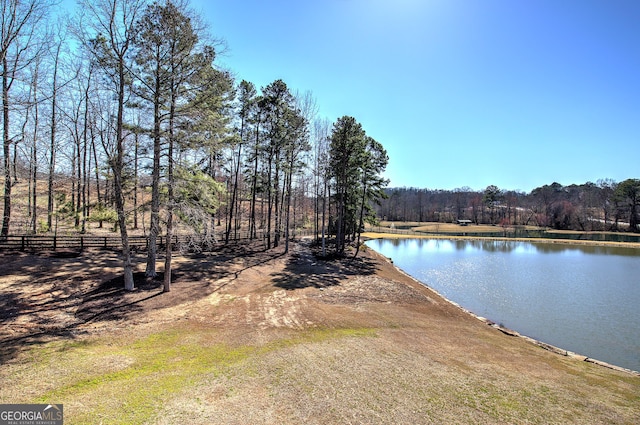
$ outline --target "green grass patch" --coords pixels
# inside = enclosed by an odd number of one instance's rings
[[[321,342],[338,338],[376,336],[373,329],[317,329],[300,332],[289,338],[280,339],[261,346],[231,346],[221,343],[212,343],[210,332],[200,330],[170,329],[130,342],[120,342],[96,340],[66,343],[42,347],[43,352],[33,358],[53,365],[59,359],[64,366],[59,367],[67,373],[54,387],[32,401],[36,403],[65,403],[65,418],[79,424],[107,423],[112,424],[139,424],[152,420],[165,402],[178,393],[201,381],[204,375],[215,376],[232,373],[231,367],[249,358],[300,344]]]

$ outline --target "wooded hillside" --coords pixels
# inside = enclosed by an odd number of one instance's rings
[[[495,186],[489,186],[483,191],[474,191],[469,188],[463,188],[452,190],[437,190],[410,188],[387,189],[388,198],[382,201],[377,210],[378,216],[384,220],[424,222],[454,222],[458,220],[471,220],[474,224],[515,225],[529,225],[564,230],[595,231],[629,231],[640,232],[638,215],[640,211],[640,179],[629,179],[619,183],[609,180],[600,180],[596,183],[588,182],[580,185],[574,184],[567,186],[555,183],[536,188],[529,193],[501,189]]]

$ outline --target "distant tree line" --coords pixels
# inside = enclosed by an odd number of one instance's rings
[[[381,201],[377,208],[378,218],[395,221],[436,222],[452,222],[463,219],[470,220],[474,223],[506,226],[529,225],[564,230],[597,231],[625,231],[640,232],[639,224],[640,204],[640,179],[628,179],[619,183],[607,179],[587,183],[564,186],[558,183],[554,183],[533,189],[530,193],[501,189],[492,184],[482,191],[474,191],[467,187],[451,190],[437,190],[410,188],[391,188],[386,190],[387,199]]]
[[[333,124],[317,116],[317,106],[311,93],[293,92],[282,79],[258,89],[252,82],[235,80],[229,70],[222,69],[216,62],[224,43],[214,37],[186,1],[102,0],[79,0],[77,14],[66,14],[54,0],[0,0],[2,25],[0,39],[3,109],[2,131],[3,215],[0,237],[14,233],[57,233],[59,222],[71,222],[75,232],[83,233],[106,222],[119,232],[122,240],[125,289],[134,288],[132,259],[128,239],[132,230],[142,231],[149,238],[146,274],[155,277],[159,234],[169,239],[179,229],[197,234],[197,240],[212,244],[222,232],[224,243],[240,238],[241,233],[264,241],[267,249],[283,244],[286,251],[294,229],[311,228],[325,240],[329,232],[337,236],[334,251],[344,255],[345,243],[357,238],[365,222],[375,219],[373,206],[386,182],[379,177],[388,159],[382,145],[368,136],[353,117],[342,117]],[[170,290],[172,246],[166,243],[164,271],[165,290]],[[16,202],[15,186],[26,185],[28,194]]]

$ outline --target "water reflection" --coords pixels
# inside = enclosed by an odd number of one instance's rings
[[[511,252],[536,254],[537,253],[551,254],[576,252],[582,254],[601,255],[612,255],[638,257],[640,251],[635,248],[609,246],[587,245],[577,245],[569,243],[555,242],[527,242],[506,240],[486,239],[455,239],[451,240],[441,239],[389,239],[384,241],[385,244],[389,244],[397,248],[409,244],[422,250],[425,247],[439,251],[446,251],[454,249],[460,251],[468,251],[472,249],[491,252],[513,253]],[[377,241],[370,241],[368,244],[373,247]]]
[[[390,258],[405,271],[450,299],[477,314],[539,340],[582,354],[635,370],[640,370],[640,292],[640,250],[627,248],[495,240],[410,239],[406,240],[378,240],[366,242],[370,247]]]

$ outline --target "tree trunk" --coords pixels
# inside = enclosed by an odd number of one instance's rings
[[[12,184],[13,185],[17,184],[19,179],[18,180],[17,165],[18,148],[17,150],[18,143],[18,139],[13,142],[13,156],[12,160],[13,176],[14,178]]]
[[[56,159],[56,131],[57,119],[56,115],[57,107],[57,66],[54,67],[52,100],[51,106],[52,108],[51,112],[50,131],[50,152],[49,165],[48,186],[47,227],[49,231],[52,226],[52,220],[54,212],[53,210],[54,206],[54,201],[53,180],[55,171]]]
[[[279,247],[280,231],[280,210],[279,197],[280,193],[279,182],[279,160],[280,162],[279,153],[279,149],[277,149],[275,158],[274,183],[274,242],[273,247]]]
[[[81,201],[82,195],[81,191],[82,171],[82,151],[81,140],[79,136],[77,139],[77,153],[76,161],[77,165],[76,182],[76,202],[74,206],[75,210],[75,218],[74,223],[76,230],[80,225],[80,221]]]
[[[230,236],[231,231],[231,227],[234,226],[233,215],[236,207],[238,187],[239,174],[240,162],[242,146],[242,141],[238,145],[237,160],[235,164],[234,163],[235,168],[234,173],[234,180],[231,200],[229,208],[229,217],[227,230],[226,234],[225,243],[228,244]],[[244,126],[244,120],[242,120],[241,129],[241,140],[243,136]]]
[[[124,206],[124,197],[122,179],[122,175],[124,164],[124,143],[123,129],[124,99],[125,83],[124,64],[120,61],[119,68],[118,105],[117,118],[117,148],[115,164],[113,163],[115,198],[122,243],[122,249],[124,280],[125,290],[130,291],[134,289],[133,270],[126,223],[126,216]]]
[[[11,212],[11,190],[12,186],[11,181],[10,164],[10,148],[11,142],[9,138],[9,110],[8,87],[8,75],[6,75],[7,63],[6,56],[3,60],[3,69],[6,71],[3,73],[2,84],[3,112],[3,143],[4,165],[5,178],[4,193],[4,209],[2,227],[0,235],[6,237],[9,233],[9,227]]]
[[[157,239],[160,233],[159,217],[160,199],[159,187],[160,173],[161,140],[160,93],[160,82],[159,71],[156,75],[154,98],[154,119],[153,142],[153,155],[151,207],[150,228],[148,239],[148,246],[146,271],[145,273],[147,277],[156,277]]]
[[[88,203],[90,202],[88,177],[88,156],[87,152],[89,148],[89,96],[92,68],[90,68],[85,91],[85,105],[83,127],[83,136],[82,175],[82,214],[81,233],[86,233],[86,224],[88,213]],[[89,163],[90,161],[90,154],[89,156]]]
[[[176,112],[177,91],[175,81],[171,80],[171,99],[169,115],[169,133],[168,156],[168,168],[167,172],[168,188],[167,213],[167,241],[166,246],[164,280],[163,292],[169,292],[171,284],[172,262],[172,248],[173,226],[174,190],[174,165],[173,161],[174,139],[174,120]]]
[[[98,163],[97,152],[93,124],[90,128],[91,140],[91,148],[93,151],[94,162],[96,183],[96,193],[99,206],[106,203],[101,194],[100,187],[100,177]],[[100,222],[100,228],[102,225]],[[87,216],[90,213],[88,212]]]
[[[35,234],[37,230],[37,158],[38,160],[37,153],[38,130],[39,120],[39,108],[37,92],[37,84],[38,68],[36,65],[35,76],[33,82],[33,88],[34,94],[33,98],[34,102],[34,127],[33,142],[31,162],[32,164],[32,173],[31,178],[32,182],[30,199],[32,199],[31,226],[30,225],[32,233]]]
[[[325,257],[326,255],[326,218],[327,202],[326,202],[328,194],[327,191],[327,180],[325,176],[323,186],[322,210],[322,220],[321,224],[322,232],[322,256]]]
[[[31,188],[32,194],[31,196],[32,200],[31,226],[31,230],[34,235],[37,230],[37,149],[36,142],[34,136],[34,144],[32,150],[32,160],[31,158],[32,166],[32,184]],[[37,123],[37,117],[36,120]]]
[[[163,292],[169,292],[171,285],[172,261],[172,249],[173,227],[173,205],[174,199],[173,182],[173,141],[172,130],[173,122],[170,125],[170,130],[168,156],[168,192],[167,213],[166,236],[165,264],[163,288]]]
[[[138,174],[139,144],[139,133],[136,129],[135,137],[134,156],[134,186],[133,191],[134,195],[133,200],[134,226],[133,228],[137,230],[138,228],[138,191],[139,179]]]
[[[271,173],[272,159],[272,155],[270,152],[268,161],[267,178],[267,207],[266,230],[266,235],[267,243],[266,245],[267,249],[271,249],[271,235],[272,201],[272,190]]]
[[[256,211],[257,185],[258,171],[259,159],[258,155],[259,141],[259,130],[260,122],[259,119],[256,128],[256,137],[254,155],[254,167],[252,181],[251,197],[250,212],[249,235],[250,239],[254,239],[257,237],[256,222]]]
[[[360,248],[361,234],[361,230],[364,225],[364,210],[367,191],[367,187],[366,170],[365,173],[365,177],[362,182],[363,186],[362,199],[360,207],[357,234],[356,251],[353,257],[355,259],[359,252]]]
[[[289,249],[290,223],[291,195],[292,177],[291,170],[288,170],[285,176],[285,180],[284,184],[285,188],[285,193],[283,201],[284,206],[285,218],[284,230],[285,246],[285,253],[288,253]]]

